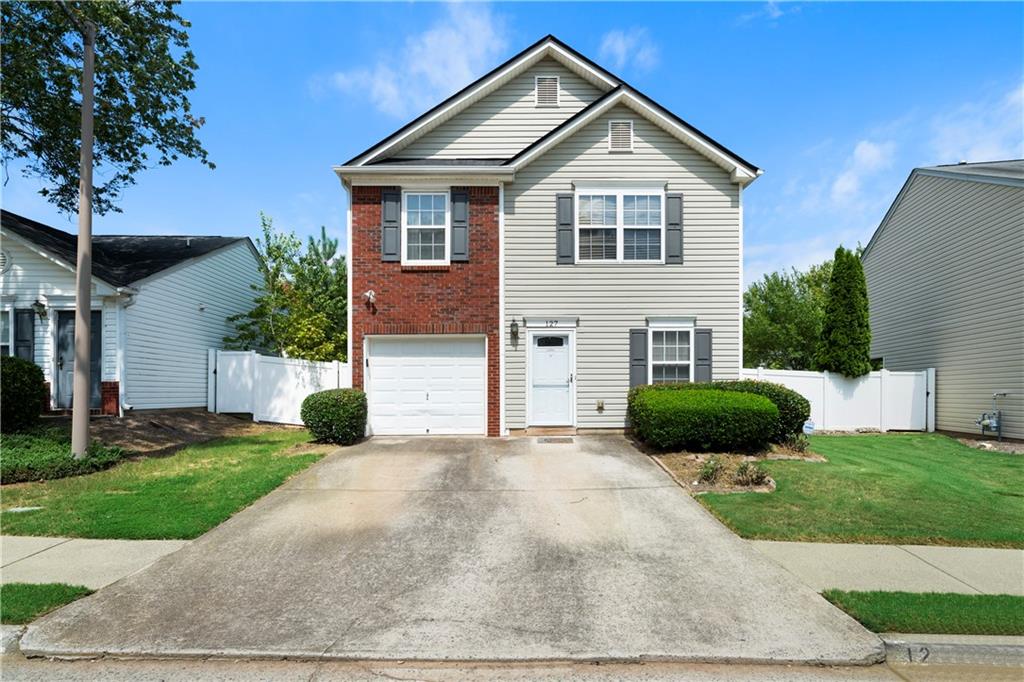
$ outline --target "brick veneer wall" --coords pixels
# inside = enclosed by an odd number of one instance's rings
[[[105,415],[117,415],[119,411],[118,409],[119,395],[119,382],[115,381],[101,381],[101,413]]]
[[[501,382],[499,359],[501,336],[499,327],[498,206],[498,189],[494,187],[452,188],[468,190],[469,196],[469,262],[452,262],[449,266],[403,266],[398,262],[381,262],[382,191],[384,187],[354,186],[352,190],[352,351],[353,387],[363,388],[363,341],[365,335],[386,334],[478,334],[487,336],[487,378],[488,382],[487,433],[491,436],[499,435]],[[375,291],[375,304],[367,303],[362,296],[368,290]]]

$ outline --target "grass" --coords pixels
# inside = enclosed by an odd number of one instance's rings
[[[57,583],[43,584],[11,583],[0,585],[0,624],[22,624],[27,623],[55,609],[92,593],[91,589],[84,587]]]
[[[698,498],[711,512],[742,537],[771,540],[1006,547],[1024,548],[1024,458],[1016,455],[972,449],[951,438],[935,434],[813,435],[810,449],[825,456],[828,462],[770,461],[765,463],[778,488],[770,494],[706,494]]]
[[[0,450],[4,454],[0,460],[0,482],[5,484],[18,482],[48,480],[91,473],[114,466],[126,455],[119,447],[107,446],[95,441],[91,444],[85,457],[77,460],[72,457],[70,435],[66,429],[41,427],[28,433],[13,433],[0,435]]]
[[[823,596],[874,632],[1024,636],[1024,597],[1007,595],[972,595],[945,593],[869,592],[848,592],[828,589]]]
[[[190,446],[171,456],[128,461],[108,470],[88,475],[43,482],[4,486],[1,519],[4,534],[120,539],[193,539],[277,487],[289,477],[320,458],[324,452],[288,452],[291,447],[309,440],[307,431],[278,429],[252,435],[226,438]],[[9,507],[37,507],[41,510],[11,513]]]

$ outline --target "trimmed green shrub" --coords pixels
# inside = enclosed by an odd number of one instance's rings
[[[3,356],[0,360],[0,429],[4,434],[29,430],[38,424],[45,393],[44,377],[41,368],[32,362],[12,356]]]
[[[762,396],[770,400],[779,410],[779,420],[771,438],[772,442],[781,443],[802,432],[803,424],[809,419],[811,407],[809,402],[797,392],[782,385],[771,382],[752,380],[739,380],[703,383],[659,384],[643,387],[652,390],[666,390],[670,391],[687,390],[706,390],[710,389],[748,393]]]
[[[634,434],[644,442],[661,449],[682,449],[694,451],[746,451],[764,449],[778,429],[779,409],[767,398],[752,394],[718,390],[714,388],[693,388],[689,385],[671,385],[668,389],[659,386],[639,386],[630,391],[628,402],[628,413]]]
[[[40,429],[26,433],[4,434],[0,437],[0,448],[3,454],[0,458],[0,484],[56,479],[92,473],[111,467],[121,461],[126,453],[116,446],[106,446],[95,440],[89,447],[84,458],[76,459],[71,454],[70,436],[60,428]]]
[[[319,441],[347,445],[353,444],[365,436],[367,413],[367,402],[365,393],[361,390],[347,388],[345,389],[333,389],[311,394],[303,401],[300,414],[303,421],[315,439]]]

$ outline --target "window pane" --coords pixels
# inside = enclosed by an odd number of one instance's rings
[[[661,365],[654,365],[652,369],[652,383],[683,383],[689,381],[689,366],[682,364],[665,364]]]
[[[581,260],[616,260],[616,230],[603,228],[588,228],[579,230],[580,243],[579,248],[579,256]]]
[[[5,311],[0,312],[0,340],[4,343],[9,343],[11,336],[11,326],[10,311],[5,310]]]
[[[444,229],[428,228],[408,229],[407,236],[407,260],[413,261],[418,260],[443,260],[445,255]]]
[[[582,195],[578,198],[580,202],[579,211],[579,225],[616,225],[616,210],[617,200],[614,195]]]
[[[624,249],[623,256],[625,260],[659,260],[661,256],[661,229],[625,229],[624,234]]]
[[[410,211],[414,211],[419,209],[419,195],[411,194],[407,196],[407,207]]]
[[[591,197],[584,195],[579,198],[580,203],[579,206],[579,223],[582,225],[589,225],[590,223]]]
[[[433,196],[433,207],[435,211],[439,210],[443,213],[445,206],[445,195],[438,194]]]

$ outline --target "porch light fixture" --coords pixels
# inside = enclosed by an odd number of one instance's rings
[[[35,313],[36,313],[40,320],[46,320],[48,315],[47,309],[45,304],[36,299],[31,305],[31,307]]]
[[[511,338],[513,342],[517,342],[519,338],[519,327],[518,323],[513,319],[510,325],[510,332]]]

